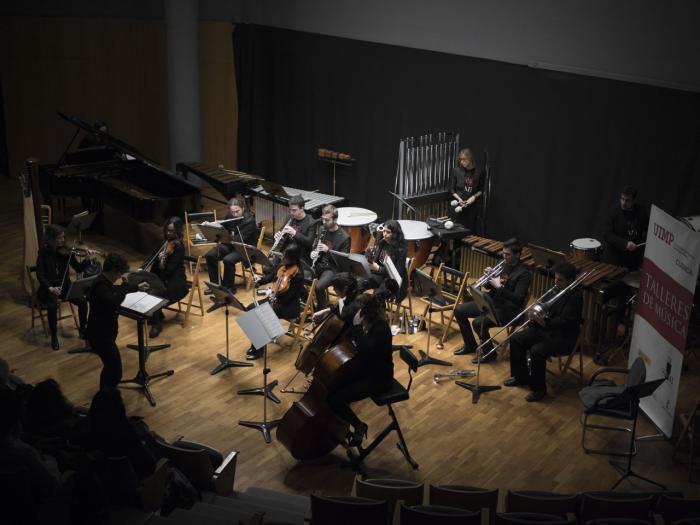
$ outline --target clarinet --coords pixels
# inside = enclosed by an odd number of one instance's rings
[[[277,255],[282,255],[278,249],[278,248],[282,241],[288,234],[283,234],[278,237],[273,244],[269,252],[269,258]],[[291,224],[292,218],[290,218],[286,223],[282,229],[285,228]]]
[[[318,250],[318,245],[324,242],[327,231],[325,227],[321,227],[319,236],[317,240],[314,244],[317,248],[315,251],[316,254],[315,257],[311,255],[312,261],[311,269],[315,272],[315,266],[321,254]]]

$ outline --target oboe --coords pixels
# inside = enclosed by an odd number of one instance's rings
[[[318,249],[319,245],[324,242],[327,231],[325,227],[321,227],[318,239],[316,243],[315,242],[316,249],[312,252],[311,256],[312,262],[311,269],[315,272],[315,265],[320,257],[320,252]]]

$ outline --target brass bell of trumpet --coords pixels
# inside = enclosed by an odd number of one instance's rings
[[[474,376],[475,372],[471,370],[457,369],[453,369],[443,374],[438,373],[434,373],[433,380],[435,384],[439,384],[443,380],[449,380],[453,378],[465,378]]]

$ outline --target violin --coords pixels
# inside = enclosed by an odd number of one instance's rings
[[[292,280],[300,270],[300,266],[295,264],[290,266],[280,265],[277,271],[276,281],[269,299],[272,304],[278,295],[286,293],[290,286]]]
[[[98,256],[104,257],[104,253],[84,246],[82,247],[71,247],[61,246],[56,249],[57,253],[64,256],[71,255],[79,257]]]

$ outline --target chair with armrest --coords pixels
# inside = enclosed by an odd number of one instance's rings
[[[358,476],[356,480],[355,490],[356,496],[376,500],[388,502],[388,519],[391,524],[397,502],[402,501],[410,506],[423,504],[423,492],[424,486],[422,482],[418,482],[392,479],[362,479]]]
[[[386,501],[378,501],[371,499],[356,497],[329,497],[311,494],[311,525],[387,525],[388,505]]]
[[[481,525],[481,511],[470,511],[460,508],[436,505],[426,505],[408,506],[401,503],[400,525]]]
[[[495,518],[498,502],[498,497],[499,489],[486,489],[477,487],[462,485],[436,485],[430,484],[429,492],[430,504],[444,506],[461,508],[472,512],[477,511],[483,514],[485,509],[487,512],[485,517],[491,525],[495,524]]]

